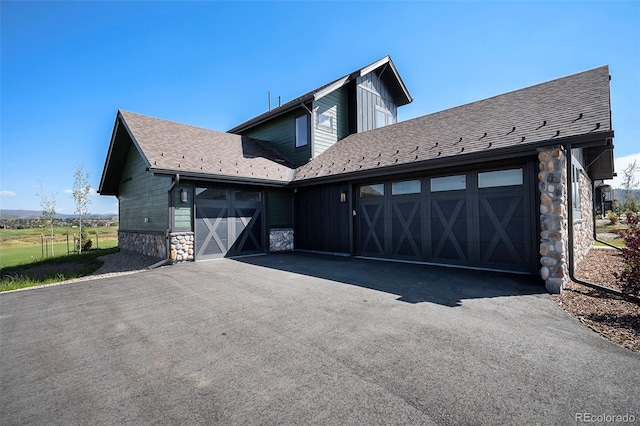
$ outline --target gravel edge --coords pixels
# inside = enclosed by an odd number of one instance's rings
[[[167,261],[152,257],[129,252],[123,252],[121,251],[116,253],[98,257],[98,259],[104,262],[102,266],[92,273],[86,276],[58,282],[27,287],[19,289],[5,291],[0,294],[10,293],[63,285],[96,280],[109,277],[130,275],[142,272],[165,265]]]

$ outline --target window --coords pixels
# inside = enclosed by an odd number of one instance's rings
[[[478,184],[479,188],[486,188],[506,186],[517,185],[523,185],[523,173],[521,168],[516,169],[502,170],[497,171],[483,172],[478,173]]]
[[[364,185],[360,187],[360,198],[383,196],[384,194],[384,184],[375,184],[371,185]]]
[[[581,207],[580,174],[581,171],[580,168],[574,165],[572,168],[572,199],[573,219],[581,219],[582,215]]]
[[[420,180],[414,180],[410,181],[392,182],[392,195],[415,194],[421,192],[421,187]]]
[[[326,113],[319,113],[318,111],[317,116],[317,128],[323,130],[332,132],[333,130],[333,116],[332,116],[325,112]]]
[[[437,192],[455,190],[462,190],[466,189],[466,175],[455,175],[453,176],[439,177],[435,178],[431,178],[431,192]]]
[[[295,146],[298,147],[306,146],[309,141],[309,123],[308,116],[307,114],[296,117],[295,122]]]
[[[235,193],[235,200],[238,201],[261,201],[261,192],[259,191],[245,190],[236,190]]]
[[[199,200],[227,200],[227,193],[226,189],[216,188],[196,188],[196,198]]]
[[[376,112],[375,121],[375,128],[378,128],[393,124],[393,117],[391,113],[386,109],[377,105],[375,108]]]

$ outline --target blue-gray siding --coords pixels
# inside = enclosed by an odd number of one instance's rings
[[[172,191],[173,205],[173,231],[192,231],[192,223],[191,225],[192,217],[193,193],[193,186],[189,184],[180,184],[175,186]],[[187,196],[187,202],[181,202],[181,191],[183,188],[186,192]]]
[[[121,231],[166,231],[168,224],[168,190],[171,184],[170,178],[154,176],[146,170],[147,165],[135,147],[131,146],[122,175],[122,179],[119,188],[119,227]]]
[[[395,97],[389,90],[384,82],[377,76],[374,71],[357,79],[357,86],[356,93],[358,109],[357,114],[357,131],[362,132],[374,129],[376,128],[376,106],[383,108],[391,113],[393,123],[397,123],[397,106],[395,101]]]
[[[348,132],[347,87],[342,87],[313,102],[312,112],[314,112],[313,117],[312,129],[313,135],[313,157],[315,158],[339,140],[347,136]],[[322,114],[331,117],[332,123],[331,128],[319,125],[318,116]]]

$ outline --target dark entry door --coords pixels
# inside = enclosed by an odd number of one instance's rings
[[[264,251],[263,220],[263,204],[261,191],[220,188],[196,188],[196,225],[195,229],[196,249],[196,260],[202,260],[259,253]]]

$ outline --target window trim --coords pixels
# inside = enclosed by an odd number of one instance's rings
[[[295,148],[302,148],[308,146],[310,142],[310,138],[311,134],[309,114],[305,113],[295,117],[294,122],[294,130]],[[305,133],[306,131],[306,140],[302,141],[299,140],[299,135],[298,131],[299,127],[299,119],[304,117],[306,121],[305,123],[306,125]]]

